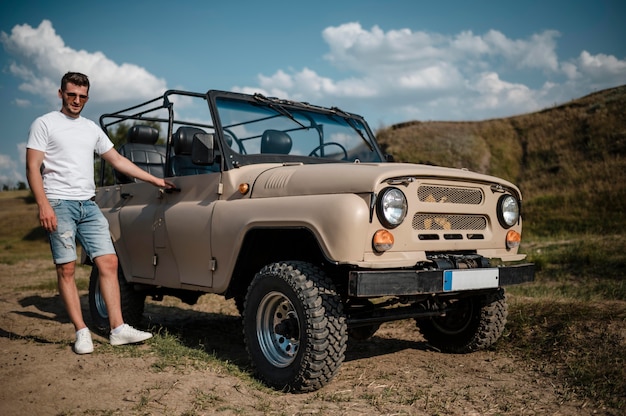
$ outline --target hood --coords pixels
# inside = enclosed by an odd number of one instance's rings
[[[379,189],[381,183],[394,178],[434,179],[452,180],[467,183],[496,184],[508,189],[520,198],[518,189],[510,182],[491,176],[460,169],[415,164],[397,163],[362,164],[358,163],[349,164],[348,163],[329,164],[289,165],[274,167],[260,173],[252,186],[251,198],[260,198],[286,196],[344,193],[368,193]]]

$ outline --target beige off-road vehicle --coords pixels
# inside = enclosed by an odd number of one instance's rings
[[[100,118],[103,129],[128,128],[128,139],[119,151],[144,169],[170,179],[177,188],[160,190],[149,184],[134,182],[102,164],[96,200],[110,223],[110,232],[119,256],[124,318],[134,324],[141,319],[146,295],[158,300],[170,294],[192,304],[206,292],[233,298],[242,315],[244,338],[255,374],[270,386],[291,391],[315,391],[331,380],[343,362],[347,339],[363,340],[373,335],[382,322],[412,318],[429,344],[444,352],[465,353],[488,347],[502,334],[507,314],[504,286],[531,281],[534,277],[533,264],[521,264],[524,256],[517,253],[521,235],[521,193],[513,184],[497,178],[460,169],[398,163],[382,153],[367,123],[359,116],[341,110],[262,96],[216,91],[205,93],[170,91],[155,99]],[[99,288],[97,268],[93,269],[90,284],[90,310],[96,326],[104,330],[108,325],[106,310]]]

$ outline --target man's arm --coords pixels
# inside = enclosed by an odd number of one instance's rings
[[[137,166],[128,159],[118,153],[115,149],[111,149],[100,156],[118,171],[126,175],[154,185],[158,187],[169,188],[173,188],[176,186],[170,182],[165,180],[162,178],[158,178],[143,170]]]
[[[51,232],[57,229],[57,221],[55,213],[50,204],[45,194],[43,186],[43,179],[41,173],[41,168],[44,158],[44,152],[36,150],[27,147],[26,156],[26,174],[29,185],[39,209],[39,215],[40,225],[47,231]]]

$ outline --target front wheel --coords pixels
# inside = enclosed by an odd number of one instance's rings
[[[444,352],[459,353],[467,353],[487,348],[496,342],[503,332],[506,323],[507,313],[507,305],[503,288],[486,294],[459,299],[451,303],[452,308],[445,316],[416,321],[416,323],[422,334],[429,344]]]
[[[249,287],[244,306],[243,321],[244,337],[256,376],[270,386],[284,391],[309,392],[317,390],[326,384],[334,377],[345,357],[347,327],[341,300],[332,282],[321,269],[307,263],[294,261],[267,265],[256,275]]]
[[[138,326],[141,321],[144,309],[145,301],[145,295],[139,292],[135,291],[131,284],[126,281],[123,275],[121,268],[118,269],[118,277],[120,292],[122,315],[125,323],[134,326]],[[100,283],[98,267],[94,266],[90,275],[89,290],[89,307],[93,325],[97,331],[103,334],[108,334],[110,329],[108,313],[104,299],[100,290]]]

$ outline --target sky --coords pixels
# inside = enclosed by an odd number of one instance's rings
[[[374,0],[258,1],[120,0],[69,2],[0,0],[0,188],[25,182],[25,149],[30,125],[37,116],[61,109],[57,93],[62,75],[69,71],[84,72],[91,80],[90,99],[81,115],[97,121],[100,115],[155,98],[169,88],[203,92],[214,89],[255,93],[335,107],[364,116],[373,130],[410,120],[479,120],[511,116],[545,109],[600,90],[626,84],[626,2],[619,0],[466,1]]]

